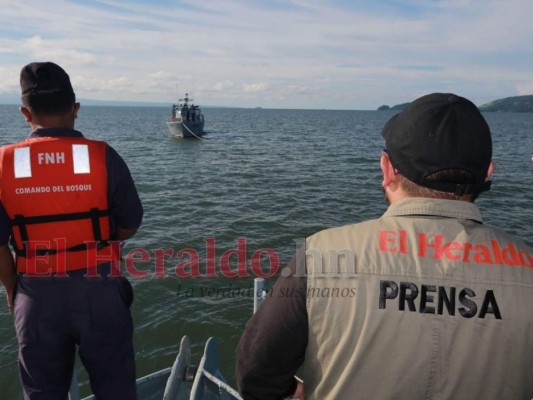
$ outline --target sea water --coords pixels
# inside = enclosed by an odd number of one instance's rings
[[[170,137],[165,123],[169,109],[153,107],[84,107],[83,103],[75,126],[89,138],[105,140],[121,154],[131,170],[145,209],[144,223],[136,236],[127,241],[124,251],[130,263],[123,268],[134,286],[135,298],[132,308],[135,327],[134,337],[138,377],[169,366],[175,358],[181,336],[187,334],[193,343],[193,355],[197,364],[207,337],[216,336],[219,342],[222,372],[234,384],[235,346],[252,311],[252,286],[255,275],[264,274],[269,284],[288,261],[303,238],[321,229],[379,217],[386,209],[381,188],[379,157],[384,145],[380,132],[384,124],[394,113],[390,111],[355,111],[204,108],[206,135],[203,140],[184,140]],[[533,246],[533,114],[505,113],[486,113],[486,118],[493,132],[495,171],[492,190],[478,199],[485,223],[497,225]],[[20,391],[16,364],[17,346],[11,317],[2,298],[0,304],[0,398],[19,399]],[[15,106],[0,106],[0,145],[23,139],[30,130]],[[87,379],[78,361],[78,371],[83,395],[89,394]]]

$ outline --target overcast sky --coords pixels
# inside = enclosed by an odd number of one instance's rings
[[[409,101],[423,94],[436,91],[453,92],[469,98],[479,105],[498,98],[533,93],[533,0],[403,0],[152,0],[77,0],[0,0],[0,96],[18,95],[18,80],[21,67],[31,61],[53,61],[64,67],[70,75],[77,97],[84,99],[148,101],[170,103],[185,92],[193,93],[197,104],[245,107],[353,109],[374,109],[383,104],[392,105]]]

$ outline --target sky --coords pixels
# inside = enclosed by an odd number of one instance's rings
[[[29,62],[52,61],[67,69],[78,99],[154,102],[171,104],[188,92],[198,105],[275,108],[373,110],[380,106],[404,103],[431,92],[452,92],[468,98],[479,105],[504,97],[533,94],[533,0],[195,0],[76,0],[0,0],[0,103],[12,98],[18,101],[20,68]]]

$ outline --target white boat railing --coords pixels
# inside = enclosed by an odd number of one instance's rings
[[[219,392],[221,396],[221,397],[225,395],[223,394],[228,394],[232,396],[236,399],[241,399],[240,394],[234,389],[225,382],[214,375],[207,371],[203,371],[202,373],[207,379],[219,386]]]
[[[206,343],[204,355],[193,379],[192,386],[184,381],[185,370],[191,358],[189,338],[183,337],[180,346],[180,351],[173,366],[146,376],[137,379],[138,388],[146,387],[153,380],[152,387],[157,386],[158,391],[164,391],[162,398],[166,399],[185,398],[176,394],[190,390],[190,394],[187,398],[193,400],[199,400],[216,398],[222,400],[242,400],[238,392],[225,382],[218,368],[218,353],[216,339],[210,338]],[[254,290],[253,313],[257,312],[267,295],[265,278],[254,278]],[[74,371],[69,392],[69,400],[80,400],[79,384],[76,372]],[[155,398],[159,399],[155,393],[146,397],[151,399]],[[213,396],[215,387],[218,395]],[[93,395],[84,399],[94,399]]]

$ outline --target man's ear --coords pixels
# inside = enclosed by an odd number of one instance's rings
[[[22,113],[27,123],[31,123],[33,119],[31,113],[26,107],[22,106],[20,107],[19,108],[20,112]]]
[[[381,156],[380,163],[381,169],[383,174],[383,178],[382,185],[384,188],[388,186],[392,183],[397,183],[397,177],[398,173],[392,164],[386,152],[383,152]]]
[[[80,104],[81,103],[78,102],[74,103],[72,110],[74,119],[76,119],[80,108]]]
[[[487,175],[485,181],[489,181],[495,169],[495,166],[493,161],[491,160],[487,171]]]

